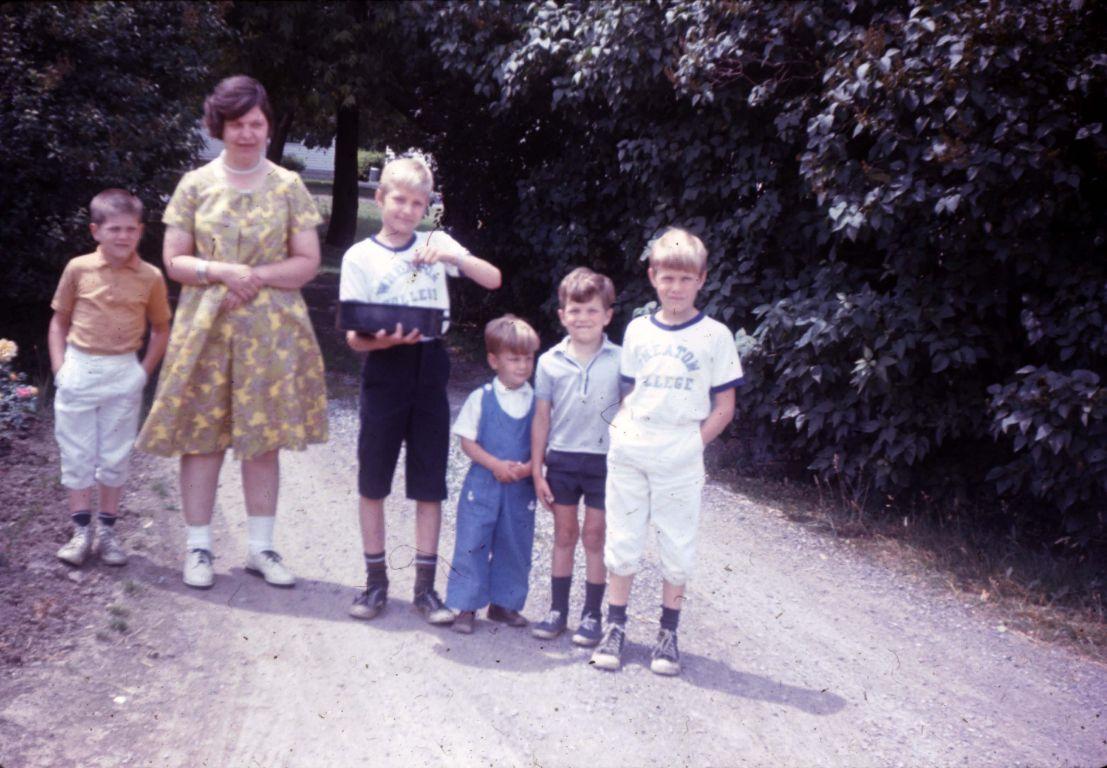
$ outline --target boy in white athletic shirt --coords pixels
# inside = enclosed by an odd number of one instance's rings
[[[367,578],[366,589],[357,596],[348,612],[356,619],[372,619],[385,607],[388,589],[384,510],[401,444],[406,442],[406,492],[416,506],[414,607],[431,624],[450,624],[454,617],[434,589],[442,500],[447,497],[446,472],[449,443],[449,407],[446,390],[451,365],[441,338],[424,339],[418,330],[408,331],[398,324],[392,333],[381,330],[374,337],[347,331],[347,343],[354,351],[369,352],[362,370],[359,410],[360,424],[358,447],[359,518]],[[448,277],[466,276],[489,291],[498,288],[502,277],[497,267],[473,255],[444,231],[429,233],[414,231],[426,212],[434,185],[430,168],[417,158],[402,158],[389,162],[382,171],[376,200],[381,210],[381,231],[351,247],[342,258],[339,299],[440,309],[449,317]]]
[[[653,242],[650,249],[648,276],[659,297],[659,311],[630,321],[623,340],[620,374],[633,388],[612,423],[607,461],[605,564],[608,570],[608,622],[603,638],[590,659],[594,667],[619,670],[625,633],[627,603],[651,522],[657,530],[663,582],[661,627],[651,655],[651,671],[664,675],[680,674],[677,630],[684,589],[692,569],[704,478],[703,449],[732,421],[735,405],[735,388],[743,373],[732,334],[724,325],[704,315],[695,307],[696,295],[705,282],[707,252],[699,237],[672,227]]]

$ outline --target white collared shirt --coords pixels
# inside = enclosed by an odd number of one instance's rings
[[[491,383],[483,385],[472,392],[465,401],[454,424],[452,432],[460,437],[477,440],[482,411],[482,402],[484,394],[490,386],[493,390],[498,403],[508,416],[518,419],[527,415],[533,401],[534,391],[529,382],[524,382],[519,388],[508,390],[497,376]]]

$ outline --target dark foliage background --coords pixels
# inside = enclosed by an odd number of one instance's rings
[[[736,427],[754,469],[769,461],[810,468],[860,505],[914,505],[946,515],[971,517],[1077,545],[1102,544],[1107,503],[1107,326],[1107,205],[1107,7],[1078,0],[948,2],[852,0],[838,3],[693,0],[393,3],[370,12],[354,2],[327,5],[310,65],[297,45],[266,45],[267,24],[275,40],[313,26],[305,3],[233,4],[239,51],[225,51],[224,4],[107,3],[2,5],[0,149],[5,167],[3,294],[40,296],[84,232],[78,211],[98,188],[114,183],[138,189],[152,208],[172,186],[190,151],[199,98],[224,72],[209,71],[216,59],[261,62],[287,110],[312,113],[308,133],[334,123],[335,109],[356,104],[373,145],[408,146],[413,134],[436,157],[448,228],[465,244],[503,267],[506,282],[492,304],[463,293],[462,314],[475,321],[507,309],[530,317],[554,339],[554,287],[569,268],[582,263],[610,274],[621,290],[616,337],[633,310],[650,299],[641,257],[648,240],[667,224],[685,225],[702,235],[713,256],[701,306],[734,328],[747,370]]]
[[[506,267],[510,306],[548,320],[555,283],[574,264],[608,271],[623,290],[620,325],[649,296],[640,258],[648,239],[666,224],[683,224],[702,234],[713,256],[702,306],[736,328],[749,376],[739,398],[741,432],[751,439],[749,456],[795,460],[842,486],[856,503],[925,503],[950,514],[990,516],[1084,545],[1102,534],[1107,493],[1107,406],[1103,389],[1107,263],[1104,258],[1107,48],[1104,4],[1075,2],[704,2],[422,4],[411,15],[409,29],[427,55],[413,89],[425,110],[469,116],[429,135],[450,204],[448,220],[464,239]]]
[[[0,5],[0,163],[6,178],[0,189],[3,258],[0,262],[0,299],[10,307],[48,300],[66,260],[95,246],[88,233],[87,203],[98,191],[115,185],[136,193],[148,208],[147,221],[158,221],[165,201],[197,148],[196,126],[204,92],[210,87],[211,69],[227,40],[218,7],[184,2],[6,2]],[[160,228],[152,227],[144,242],[144,251],[160,256]]]

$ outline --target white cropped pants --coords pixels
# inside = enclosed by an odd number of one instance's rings
[[[68,345],[62,367],[55,377],[55,435],[60,448],[62,484],[72,490],[83,490],[97,483],[111,487],[120,487],[126,480],[128,459],[136,438],[143,391],[147,377],[135,354],[99,355],[84,352]]]
[[[683,586],[692,574],[704,481],[703,443],[698,424],[692,423],[684,427],[655,427],[633,420],[624,413],[611,425],[606,486],[606,537],[604,557],[606,567],[616,575],[629,576],[638,572],[645,547],[650,523],[656,528],[663,577],[669,584]]]

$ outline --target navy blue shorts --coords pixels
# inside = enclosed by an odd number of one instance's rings
[[[389,495],[401,444],[406,443],[405,477],[407,498],[421,501],[442,501],[447,497],[446,472],[449,447],[449,406],[447,395],[450,363],[442,341],[435,340],[411,345],[403,345],[369,353],[362,370],[359,413],[360,425],[358,440],[358,482],[360,496],[371,499],[382,499]]]
[[[546,477],[556,504],[576,506],[583,495],[586,506],[601,510],[605,510],[605,487],[607,468],[606,455],[549,450],[546,456]]]

